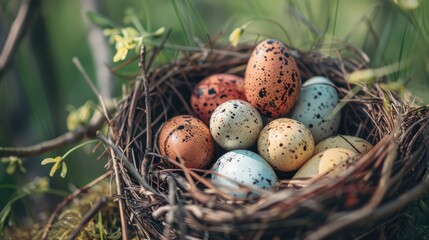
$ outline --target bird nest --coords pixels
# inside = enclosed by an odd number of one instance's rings
[[[273,189],[257,198],[235,200],[220,191],[210,180],[210,170],[189,169],[179,163],[160,154],[156,145],[157,134],[164,121],[178,114],[193,114],[189,104],[192,89],[201,79],[215,73],[226,73],[243,74],[253,46],[217,49],[203,48],[199,51],[185,52],[177,59],[166,65],[152,69],[151,64],[163,47],[154,49],[151,55],[143,51],[140,66],[142,73],[131,86],[128,94],[120,104],[118,112],[112,120],[106,146],[110,157],[108,168],[113,170],[113,177],[117,183],[118,198],[124,216],[141,238],[152,239],[171,238],[194,239],[235,239],[296,238],[317,239],[331,237],[356,237],[389,222],[407,203],[416,198],[428,184],[424,179],[428,158],[429,108],[419,106],[407,99],[403,93],[385,88],[386,78],[381,77],[368,84],[354,85],[346,79],[350,73],[367,68],[369,61],[365,54],[353,46],[342,44],[333,56],[329,56],[318,50],[301,51],[289,46],[290,52],[296,59],[303,81],[313,76],[325,76],[334,82],[342,98],[342,120],[339,133],[358,136],[367,140],[375,146],[370,151],[354,157],[354,163],[341,175],[334,179],[322,176],[308,181],[291,180],[287,174],[280,176],[280,181]]]

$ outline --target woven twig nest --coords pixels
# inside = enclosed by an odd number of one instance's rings
[[[147,78],[138,78],[132,85],[129,95],[121,102],[118,113],[114,119],[109,137],[114,146],[110,146],[111,157],[109,167],[113,169],[119,183],[120,197],[129,223],[137,232],[141,238],[160,239],[164,237],[190,239],[196,238],[215,239],[305,238],[312,239],[339,236],[355,237],[372,229],[389,219],[407,203],[402,196],[411,196],[424,178],[428,159],[429,113],[428,107],[419,107],[403,99],[401,94],[379,87],[386,79],[381,78],[369,87],[363,85],[355,94],[349,94],[355,86],[345,80],[347,75],[353,71],[366,68],[369,61],[364,53],[351,46],[343,45],[335,57],[328,57],[317,50],[306,52],[290,49],[298,64],[303,81],[313,76],[325,76],[334,82],[342,96],[351,96],[341,110],[343,115],[340,133],[362,137],[375,145],[370,151],[355,157],[355,164],[342,175],[334,179],[317,178],[314,183],[298,189],[286,176],[270,193],[255,199],[236,201],[227,200],[209,181],[209,171],[193,170],[178,166],[172,168],[169,159],[160,155],[156,148],[156,134],[164,121],[178,114],[192,114],[188,104],[192,88],[203,78],[211,74],[230,72],[242,75],[252,50],[252,46],[235,49],[210,50],[206,49],[195,52],[184,52],[182,57],[169,64],[155,69],[144,71]],[[146,132],[146,109],[151,110],[151,130]],[[149,89],[144,88],[143,80],[149,81]],[[154,150],[148,149],[147,140],[151,141]],[[150,98],[144,97],[148,91]]]

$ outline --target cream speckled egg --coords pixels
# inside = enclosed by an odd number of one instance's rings
[[[340,148],[332,148],[316,154],[301,167],[294,176],[293,179],[302,178],[310,178],[326,173],[330,176],[336,176],[340,174],[344,171],[346,167],[346,163],[348,159],[358,154],[357,153],[348,149]]]
[[[215,149],[214,143],[208,127],[200,120],[189,115],[181,115],[174,117],[165,123],[160,131],[158,141],[158,147],[161,154],[177,161],[183,160],[186,167],[193,168],[205,168],[213,158]]]
[[[331,148],[343,148],[348,149],[354,151],[358,153],[364,153],[370,150],[373,146],[372,144],[365,140],[361,138],[353,136],[345,135],[336,135],[338,136],[333,136],[326,139],[317,144],[314,151],[314,154],[316,154]]]
[[[273,168],[282,171],[293,171],[299,169],[308,159],[312,157],[314,149],[314,141],[310,131],[305,125],[293,119],[285,118],[279,118],[268,123],[262,130],[258,140],[258,151],[261,156],[270,163]]]
[[[246,99],[254,106],[255,106],[262,115],[269,117],[277,117],[287,113],[291,110],[298,98],[301,84],[300,74],[294,58],[290,55],[288,50],[283,43],[277,40],[270,39],[260,42],[253,51],[248,62],[245,73],[245,84],[244,86]]]
[[[321,157],[319,168],[319,174],[324,174],[329,172],[330,177],[331,176],[336,176],[342,173],[343,173],[347,166],[347,160],[356,155],[357,155],[357,153],[353,151],[347,149],[341,148],[332,148],[325,151],[322,158]]]
[[[224,188],[231,196],[242,198],[247,196],[251,197],[259,195],[257,191],[244,191],[237,182],[251,188],[271,189],[277,182],[277,176],[272,168],[262,157],[255,153],[247,150],[233,150],[221,156],[216,162],[213,167],[213,171],[216,174],[212,174],[212,182],[219,187]]]
[[[290,117],[301,122],[309,128],[313,135],[315,142],[317,143],[328,137],[334,135],[337,131],[340,125],[341,117],[341,113],[340,111],[334,116],[330,120],[326,119],[338,103],[339,97],[334,84],[329,80],[323,77],[318,76],[308,79],[302,86],[301,93],[295,106],[291,113]]]
[[[195,87],[192,93],[191,98],[191,104],[192,108],[201,120],[208,124],[212,113],[215,109],[218,106],[224,102],[234,99],[240,99],[245,100],[244,89],[244,79],[239,76],[228,74],[214,74],[205,78],[198,83]]]
[[[263,126],[263,123],[260,115],[256,109],[249,103],[242,100],[230,100],[218,106],[212,114],[210,121],[210,131],[215,141],[223,148],[227,150],[240,149],[248,148],[254,145]]]

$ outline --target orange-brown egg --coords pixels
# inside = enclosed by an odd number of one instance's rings
[[[261,114],[270,117],[277,117],[286,114],[291,110],[298,98],[301,84],[300,74],[294,58],[289,53],[287,48],[278,40],[269,39],[259,43],[253,51],[247,65],[245,75],[245,95],[247,99],[252,105],[256,107]]]
[[[158,142],[158,146],[161,154],[177,161],[183,160],[186,167],[191,168],[205,168],[213,158],[215,146],[209,129],[201,120],[189,115],[180,115],[172,118],[164,124],[159,134]]]
[[[191,100],[191,105],[196,115],[206,123],[208,124],[211,116],[216,107],[225,102],[229,100],[238,99],[245,100],[244,89],[244,79],[238,76],[229,74],[214,74],[210,76],[205,78],[196,85],[192,93]]]

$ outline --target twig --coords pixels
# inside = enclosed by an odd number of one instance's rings
[[[73,57],[72,61],[73,63],[82,75],[89,86],[93,92],[97,97],[99,101],[103,111],[106,119],[110,122],[110,120],[108,114],[109,112],[107,106],[103,97],[99,92],[86,71],[83,67],[80,61],[77,57]]]
[[[152,138],[151,123],[152,119],[151,108],[151,99],[149,87],[149,81],[147,76],[146,61],[146,49],[144,45],[142,45],[141,52],[141,60],[140,64],[141,74],[143,82],[145,97],[145,101],[146,123],[146,151],[151,153],[152,149]]]
[[[92,138],[96,136],[96,133],[101,127],[105,121],[104,115],[93,115],[96,119],[92,120],[88,126],[83,126],[73,131],[64,134],[52,139],[33,145],[25,147],[0,147],[0,157],[12,156],[23,157],[27,157],[36,156],[62,146],[73,143],[77,142],[85,138]]]
[[[85,191],[97,184],[103,180],[107,177],[111,175],[112,171],[110,171],[106,173],[97,178],[83,187],[76,190],[71,194],[64,198],[64,200],[60,203],[59,203],[54,211],[51,215],[44,227],[42,237],[42,239],[46,239],[49,231],[52,226],[52,224],[56,217],[63,208],[72,200],[80,194]]]
[[[114,148],[110,148],[111,158],[113,162],[113,166],[115,177],[116,185],[117,189],[117,193],[120,197],[119,198],[118,205],[119,203],[119,208],[121,223],[122,239],[126,240],[128,239],[127,226],[124,210],[124,201],[122,193],[122,185],[119,178],[118,164],[116,160]]]
[[[139,67],[141,71],[141,75],[143,82],[145,99],[146,131],[146,144],[145,153],[141,166],[141,172],[142,176],[146,176],[147,169],[146,167],[149,161],[149,160],[147,156],[147,152],[151,152],[152,150],[152,131],[151,120],[152,122],[151,113],[151,100],[150,91],[149,87],[150,87],[148,78],[147,74],[146,63],[146,49],[144,45],[142,45],[141,50],[141,57],[139,65]]]
[[[365,211],[361,209],[351,212],[340,217],[335,221],[338,224],[334,224],[335,228],[331,228],[331,224],[325,226],[307,236],[306,239],[320,239],[329,237],[332,234],[349,226],[355,226],[359,223],[360,224],[370,224],[370,222],[374,222],[394,213],[416,199],[429,189],[429,178],[425,178],[421,183],[410,190],[400,195],[397,199],[385,204],[379,208],[374,210],[369,208]]]
[[[107,201],[108,200],[106,196],[102,196],[100,199],[89,211],[82,219],[82,220],[73,231],[70,235],[68,239],[72,240],[76,239],[83,227],[88,224],[88,223],[98,212],[98,211],[106,205]]]
[[[129,170],[131,175],[137,180],[142,187],[156,195],[162,196],[149,185],[136,170],[131,162],[127,160],[124,154],[109,140],[104,136],[102,134],[98,134],[98,138],[104,143],[110,147],[114,152],[115,154],[119,156],[124,164],[125,167]]]
[[[4,71],[10,60],[12,53],[13,52],[15,48],[22,31],[25,22],[28,16],[29,9],[31,1],[32,0],[26,0],[21,3],[17,16],[12,24],[11,29],[8,35],[5,43],[0,54],[0,74]]]

